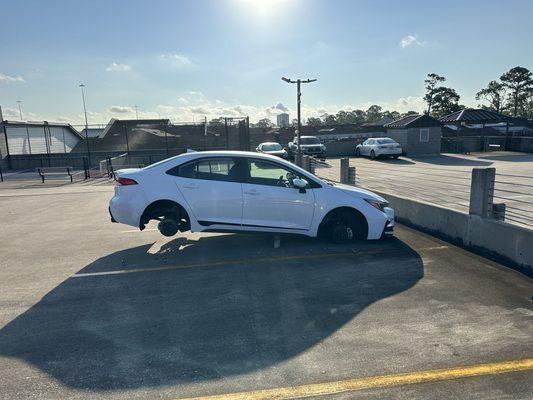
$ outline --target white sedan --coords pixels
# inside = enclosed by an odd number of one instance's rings
[[[383,198],[368,191],[353,187],[324,181],[289,162],[276,157],[259,153],[232,151],[212,151],[208,152],[191,152],[167,159],[144,168],[118,170],[116,178],[115,196],[110,200],[109,209],[112,221],[134,226],[142,230],[150,220],[159,220],[158,228],[165,237],[189,230],[193,232],[212,231],[293,233],[311,236],[327,236],[337,244],[356,239],[377,239],[392,235],[394,224],[394,211]]]
[[[382,156],[392,157],[396,159],[401,155],[403,151],[401,145],[393,140],[389,138],[369,138],[362,143],[357,146],[355,151],[357,156],[368,156],[372,159]]]
[[[283,158],[287,158],[288,156],[287,152],[279,143],[273,142],[266,142],[258,145],[258,146],[255,151],[262,153],[271,155]]]

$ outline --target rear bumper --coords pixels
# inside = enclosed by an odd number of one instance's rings
[[[400,147],[399,149],[379,149],[377,154],[380,155],[401,155],[403,151]]]
[[[114,223],[118,223],[113,216],[112,211],[111,213],[111,209],[112,208],[108,207],[109,215],[110,213],[111,222]]]

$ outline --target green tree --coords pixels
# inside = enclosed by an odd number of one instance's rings
[[[350,123],[357,124],[363,124],[366,120],[366,114],[363,110],[357,109],[355,110],[354,110],[349,113],[350,115],[349,117]]]
[[[255,124],[255,127],[260,128],[269,128],[274,126],[274,125],[271,120],[267,118],[264,118],[260,120]]]
[[[212,126],[219,126],[224,125],[225,122],[223,117],[218,117],[220,118],[215,118],[210,120],[208,124]]]
[[[523,67],[518,66],[511,69],[502,75],[500,79],[504,87],[508,89],[509,91],[507,102],[513,116],[518,116],[520,111],[523,110],[524,106],[533,90],[533,80],[531,71]]]
[[[322,126],[322,120],[319,118],[313,117],[311,117],[307,119],[307,125],[311,126],[316,127]]]
[[[412,115],[418,115],[419,113],[415,111],[409,110],[411,111],[407,111],[407,112],[402,114],[401,117],[404,117]]]
[[[323,117],[324,125],[333,125],[337,124],[337,123],[335,115],[329,114],[327,114]]]
[[[336,115],[335,117],[336,123],[341,124],[347,124],[348,122],[349,114],[348,112],[344,110],[340,110]]]
[[[387,110],[382,113],[383,118],[384,117],[387,117],[393,120],[396,120],[400,118],[401,116],[401,114],[399,112],[395,111],[389,111]]]
[[[437,91],[434,94],[432,102],[432,116],[437,118],[455,112],[465,107],[459,105],[459,101],[460,97],[455,90],[447,87],[439,87]]]
[[[425,85],[426,93],[423,99],[428,104],[427,114],[431,114],[432,109],[434,102],[434,98],[437,92],[440,87],[440,83],[445,81],[446,78],[434,73],[429,73],[426,80],[424,81]]]
[[[503,111],[504,104],[506,91],[506,88],[503,84],[493,80],[489,82],[486,88],[482,89],[476,93],[476,100],[484,100],[488,102],[489,106],[480,106],[482,107],[500,113]]]
[[[377,122],[381,119],[383,115],[382,111],[382,107],[378,105],[372,105],[367,109],[366,114],[366,121],[369,122],[374,123],[372,122]]]

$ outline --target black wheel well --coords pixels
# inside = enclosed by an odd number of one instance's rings
[[[178,203],[174,201],[166,199],[162,199],[153,202],[148,205],[145,209],[140,219],[140,230],[144,229],[145,225],[152,219],[158,219],[170,215],[176,215],[179,220],[185,220],[188,226],[190,223],[190,219],[188,214],[184,207]]]
[[[356,235],[365,239],[368,235],[368,222],[365,216],[358,210],[351,207],[343,206],[331,210],[325,215],[320,224],[318,230],[318,235],[323,236],[334,223],[338,221],[349,222],[349,224],[357,229]]]

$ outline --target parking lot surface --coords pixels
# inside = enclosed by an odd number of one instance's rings
[[[435,204],[463,212],[468,212],[469,206],[471,175],[472,168],[496,168],[496,173],[494,199],[494,203],[503,203],[507,205],[506,218],[507,222],[533,229],[533,155],[529,154],[497,151],[489,153],[474,153],[469,155],[449,154],[416,158],[402,157],[398,159],[382,158],[374,160],[364,157],[350,157],[350,166],[356,166],[356,184],[369,189],[410,198]],[[315,172],[319,177],[339,181],[340,177],[340,158],[331,158],[325,163],[320,163]]]
[[[338,245],[303,237],[282,236],[281,247],[275,249],[270,235],[198,234],[188,233],[164,239],[151,224],[144,232],[110,222],[106,204],[112,195],[112,186],[100,183],[0,189],[0,398],[144,399],[149,398],[174,399],[240,393],[241,398],[260,398],[260,390],[269,389],[280,398],[296,397],[320,383],[326,399],[436,399],[440,398],[527,399],[533,398],[533,370],[516,368],[501,374],[496,366],[480,376],[459,375],[459,379],[407,384],[363,387],[358,390],[339,392],[334,389],[365,378],[486,364],[513,365],[533,358],[533,282],[526,276],[417,231],[398,226],[394,240]]]

